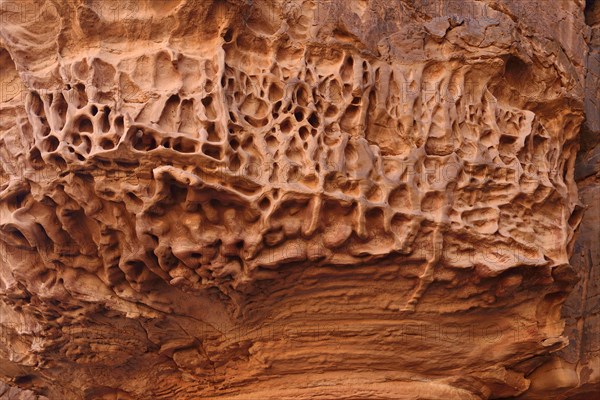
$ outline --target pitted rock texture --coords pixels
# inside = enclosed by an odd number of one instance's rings
[[[0,107],[0,222],[2,253],[0,268],[0,374],[7,382],[53,399],[198,399],[382,398],[477,399],[543,395],[552,389],[536,378],[548,357],[568,344],[560,307],[578,279],[568,260],[583,210],[578,200],[574,173],[584,106],[589,29],[585,23],[583,1],[565,1],[549,11],[543,2],[315,1],[46,1],[2,3],[0,37],[2,96]],[[545,22],[562,16],[553,28]]]

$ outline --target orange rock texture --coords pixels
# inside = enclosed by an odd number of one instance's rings
[[[598,2],[577,0],[27,0],[0,2],[0,377],[0,399],[444,399],[589,399],[599,391],[600,373],[598,298],[599,248],[600,21]]]

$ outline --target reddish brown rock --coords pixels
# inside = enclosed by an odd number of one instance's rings
[[[324,399],[450,399],[533,398],[588,396],[598,389],[597,301],[597,206],[583,207],[597,198],[597,168],[588,166],[597,154],[594,112],[598,104],[594,12],[581,1],[468,1],[222,1],[202,0],[120,1],[41,1],[1,3],[0,204],[0,380],[51,399]],[[589,146],[575,167],[583,118],[587,120]],[[587,215],[576,243],[574,234],[586,209]]]

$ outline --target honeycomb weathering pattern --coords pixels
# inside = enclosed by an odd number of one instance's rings
[[[572,50],[582,38],[541,38],[534,23],[519,19],[504,2],[464,2],[460,14],[444,15],[428,1],[167,1],[135,2],[88,1],[3,3],[0,54],[2,85],[0,124],[2,261],[0,271],[0,374],[52,398],[403,398],[476,399],[516,396],[528,390],[528,375],[548,354],[567,345],[559,308],[573,283],[568,251],[581,216],[573,174],[582,109],[582,57]],[[564,5],[576,13],[579,4]]]

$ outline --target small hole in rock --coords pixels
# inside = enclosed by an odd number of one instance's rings
[[[292,127],[292,125],[289,119],[285,119],[285,120],[281,122],[280,127],[281,132],[285,133],[289,133],[291,131]]]
[[[89,119],[85,118],[81,118],[78,125],[79,127],[79,132],[82,132],[93,133],[93,126],[92,122]]]
[[[74,132],[71,136],[71,141],[73,145],[78,146],[81,144],[81,137],[79,134],[75,133]]]
[[[230,27],[229,29],[227,29],[225,33],[223,38],[226,43],[230,43],[232,41],[233,37],[233,31]]]
[[[120,116],[115,119],[115,129],[117,133],[117,134],[122,135],[122,134],[124,130],[124,120],[123,116]]]
[[[20,375],[22,376],[17,376],[14,380],[14,382],[18,385],[25,385],[29,384],[33,381],[33,377],[30,375]]]
[[[102,139],[100,146],[105,150],[109,150],[113,148],[114,147],[114,143],[111,140],[107,139]]]
[[[299,130],[299,135],[300,137],[303,141],[307,139],[309,135],[309,131],[307,127],[305,126],[301,126]]]
[[[294,113],[295,120],[296,119],[299,123],[304,117],[304,115],[302,111],[300,110],[296,110]]]
[[[222,158],[221,149],[220,147],[211,145],[205,144],[202,148],[203,153],[209,157],[219,160]]]
[[[308,120],[308,121],[311,125],[312,126],[316,128],[319,126],[319,120],[316,114],[313,111],[310,116]]]
[[[54,151],[58,148],[59,142],[59,140],[54,136],[48,136],[44,142],[44,149],[46,152],[50,152]]]
[[[269,198],[265,197],[259,202],[259,206],[262,210],[266,210],[270,205],[270,201]]]

